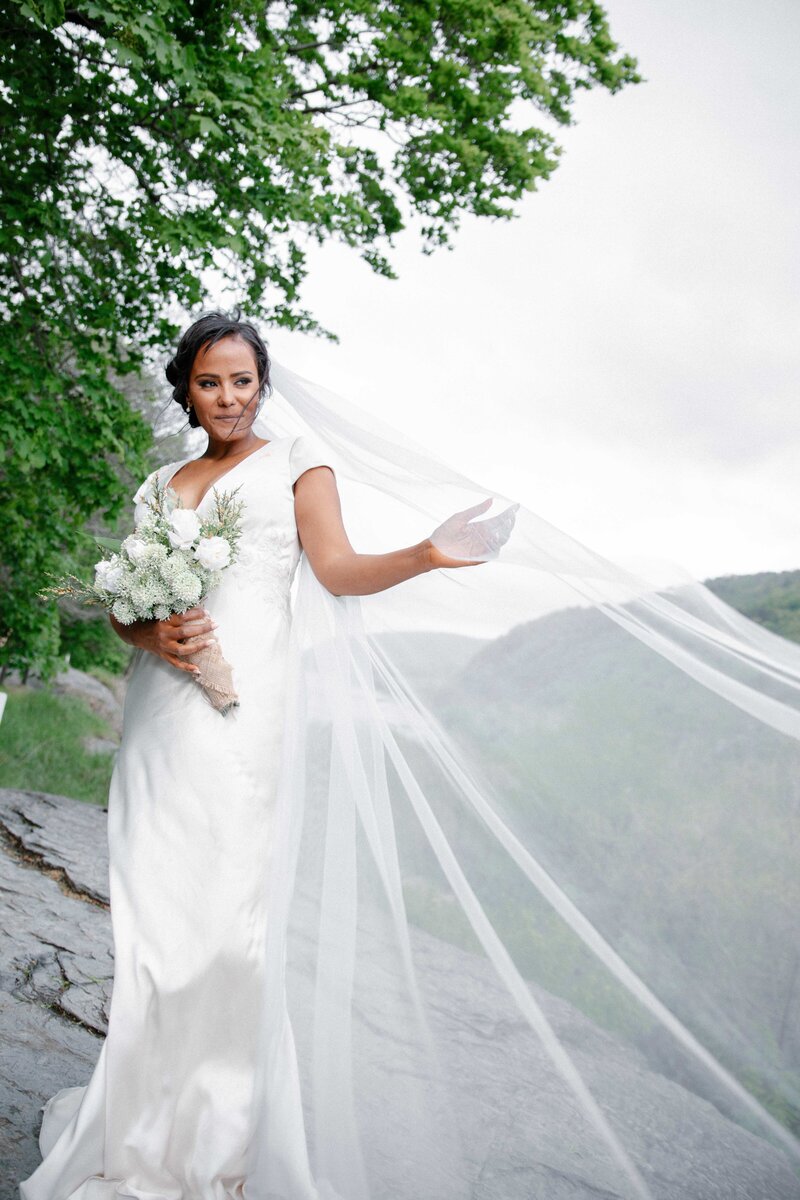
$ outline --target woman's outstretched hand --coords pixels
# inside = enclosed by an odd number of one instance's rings
[[[215,625],[211,618],[202,607],[194,607],[181,614],[173,614],[165,620],[142,620],[126,625],[119,622],[110,614],[111,624],[122,640],[138,648],[142,648],[162,658],[180,670],[196,673],[199,669],[192,664],[183,661],[184,657],[191,654],[216,640],[213,632]]]
[[[470,518],[484,512],[491,506],[492,498],[490,497],[476,505],[454,514],[435,529],[428,539],[431,544],[430,556],[433,567],[451,567],[472,566],[496,558],[511,534],[519,504],[515,503],[499,514],[486,520],[470,522]]]

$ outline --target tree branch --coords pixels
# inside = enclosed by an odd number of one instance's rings
[[[333,41],[328,39],[313,43],[297,46],[287,46],[285,45],[281,48],[288,54],[299,54],[329,46],[335,49],[341,49],[343,43],[340,41]]]
[[[90,30],[101,35],[106,35],[108,31],[101,22],[96,21],[82,13],[72,10],[65,10],[64,19],[64,23],[69,23],[77,25]]]

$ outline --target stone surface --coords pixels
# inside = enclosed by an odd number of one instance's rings
[[[40,1110],[46,1099],[60,1088],[85,1084],[97,1060],[101,1044],[100,1038],[54,1012],[44,1003],[30,1003],[0,990],[0,1041],[3,1047],[0,1062],[0,1200],[19,1200],[18,1181],[29,1176],[41,1160],[37,1136],[41,1117]]]
[[[84,748],[89,754],[116,754],[120,744],[107,738],[88,736],[82,739]]]
[[[60,796],[0,790],[0,885],[4,901],[0,938],[0,1039],[4,1048],[0,1065],[0,1200],[18,1200],[17,1184],[38,1162],[37,1138],[41,1106],[58,1088],[86,1083],[99,1054],[107,1022],[113,963],[108,895],[105,811]],[[472,1200],[609,1200],[625,1195],[618,1172],[544,1050],[485,961],[415,930],[413,945],[438,1042],[445,1048],[446,1066],[473,1102],[468,1143],[474,1182]],[[656,1200],[800,1200],[800,1182],[783,1150],[728,1119],[713,1105],[655,1071],[642,1054],[621,1044],[566,1002],[531,984],[532,994],[640,1168]],[[309,963],[295,963],[300,993],[311,986]],[[386,1034],[377,1028],[374,1047],[386,1049]],[[381,1071],[377,1057],[368,1070]]]
[[[40,792],[28,792],[0,789],[0,824],[7,840],[11,841],[18,852],[36,861],[41,869],[57,873],[65,888],[78,898],[108,906],[108,868],[106,810],[90,804]]]
[[[30,1173],[39,1160],[37,1137],[42,1104],[59,1088],[85,1083],[98,1057],[106,1026],[113,967],[108,899],[105,812],[90,805],[56,796],[0,790],[0,890],[3,894],[0,927],[0,1149],[0,1200],[18,1200],[17,1181]]]

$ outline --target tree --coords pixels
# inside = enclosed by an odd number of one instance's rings
[[[619,51],[602,8],[592,0],[344,0],[320,3],[237,0],[77,0],[4,0],[0,33],[0,116],[4,148],[0,174],[4,218],[0,242],[5,448],[0,467],[4,602],[0,634],[9,633],[0,661],[51,671],[57,647],[58,615],[32,598],[92,512],[118,516],[127,491],[120,477],[147,473],[148,424],[133,412],[111,377],[139,371],[150,353],[164,351],[179,331],[167,313],[204,303],[201,271],[213,264],[234,285],[247,312],[264,321],[336,338],[299,304],[308,244],[336,238],[355,248],[374,271],[394,277],[387,250],[411,217],[419,220],[423,253],[449,244],[463,212],[508,220],[516,202],[556,168],[559,150],[552,133],[519,120],[523,110],[567,126],[577,89],[600,86],[612,92],[639,79],[635,60]]]

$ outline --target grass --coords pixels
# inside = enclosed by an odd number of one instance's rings
[[[114,738],[114,734],[107,722],[91,710],[86,703],[75,697],[59,695],[46,689],[36,690],[20,686],[10,686],[4,714],[0,726],[0,787],[48,792],[71,797],[102,806],[106,805],[114,758],[113,754],[90,754],[83,747],[82,740],[86,735]]]

